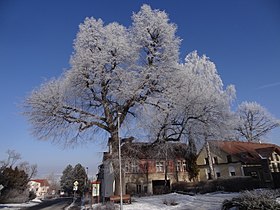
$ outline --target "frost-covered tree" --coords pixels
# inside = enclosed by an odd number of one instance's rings
[[[193,138],[197,139],[201,136],[205,136],[220,137],[226,135],[226,131],[229,127],[229,120],[231,115],[230,106],[235,94],[235,88],[231,85],[224,89],[222,81],[218,74],[214,63],[209,60],[205,55],[199,56],[196,51],[194,51],[186,56],[185,63],[184,63],[177,67],[179,72],[177,76],[179,77],[172,86],[165,90],[163,98],[158,100],[157,106],[153,106],[151,113],[148,117],[154,121],[148,124],[154,134],[154,138],[158,141],[162,140],[167,141],[187,141],[191,130]],[[153,113],[157,111],[157,115]]]
[[[129,115],[134,116],[137,105],[142,105],[150,98],[160,94],[168,85],[175,71],[174,67],[178,60],[178,51],[180,40],[175,36],[176,26],[170,22],[167,14],[163,11],[153,10],[147,5],[143,5],[138,13],[134,13],[132,17],[132,26],[127,28],[117,23],[111,23],[105,26],[101,19],[87,18],[79,27],[79,31],[74,42],[74,50],[71,60],[71,68],[63,74],[60,78],[51,80],[32,92],[25,102],[25,113],[31,123],[34,135],[40,139],[50,139],[69,144],[80,140],[93,139],[96,132],[108,134],[112,141],[112,159],[117,159],[118,141],[118,113],[120,113],[120,126],[126,121]],[[119,194],[119,179],[116,175],[116,194]],[[114,171],[118,169],[117,162],[113,162]]]
[[[280,121],[274,117],[263,107],[259,104],[255,102],[244,102],[239,105],[239,106],[236,113],[238,119],[237,123],[236,128],[235,128],[239,135],[241,139],[245,140],[249,142],[257,142],[261,140],[260,138],[264,136],[272,130],[280,125]]]
[[[173,80],[174,84],[164,91],[163,97],[157,100],[156,106],[151,106],[151,114],[147,117],[153,121],[151,122],[148,120],[150,130],[153,135],[152,139],[156,139],[156,141],[177,141],[188,142],[189,149],[185,155],[187,161],[192,163],[187,166],[192,178],[197,175],[197,170],[195,165],[196,159],[196,146],[200,139],[200,143],[209,139],[214,139],[226,137],[231,128],[230,119],[232,115],[230,110],[231,102],[235,96],[235,88],[231,85],[225,88],[213,62],[212,63],[206,55],[199,56],[195,50],[186,56],[185,62],[177,67],[178,69],[177,79]]]

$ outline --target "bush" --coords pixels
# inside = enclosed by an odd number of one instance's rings
[[[93,208],[95,210],[115,210],[116,209],[116,205],[115,207],[114,203],[110,202],[108,202],[104,205],[98,205]]]
[[[170,199],[165,198],[164,200],[163,198],[163,204],[167,205],[168,206],[174,206],[178,205],[178,204],[174,198],[168,198]]]
[[[280,195],[279,191],[267,190],[256,190],[252,191],[246,191],[241,194],[241,195],[230,200],[224,200],[222,210],[229,210],[232,208],[236,208],[240,210],[253,210],[257,209],[264,210],[280,210],[280,204],[276,202],[276,198]]]
[[[23,191],[19,190],[9,190],[9,191],[4,194],[6,195],[1,196],[1,200],[0,198],[1,203],[23,203],[29,201],[29,191],[27,190]]]
[[[225,178],[220,178],[216,180],[214,180],[214,184],[218,187],[220,187],[224,190],[222,191],[233,192],[238,192],[246,190],[252,190],[260,187],[259,182],[259,181],[251,177],[247,176],[243,177],[237,177]]]
[[[175,192],[179,192],[183,193],[183,192],[187,193],[192,192],[197,193],[198,184],[200,183],[196,182],[198,183],[190,182],[177,182],[172,184],[172,191]]]
[[[194,183],[180,182],[179,182],[172,184],[172,190],[176,192],[187,192],[202,193],[206,193],[218,191],[234,192],[238,192],[246,190],[250,190],[254,189],[259,188],[259,181],[248,176],[246,177],[237,177],[223,178],[219,178],[215,180],[202,181]]]

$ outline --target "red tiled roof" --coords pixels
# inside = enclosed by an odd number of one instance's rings
[[[217,147],[223,151],[228,154],[236,157],[245,163],[258,163],[262,158],[266,158],[270,157],[273,151],[278,152],[276,153],[280,154],[280,147],[274,144],[266,143],[254,143],[250,142],[232,141],[209,141],[211,147]]]
[[[41,184],[41,186],[49,186],[49,183],[47,179],[33,179],[29,181],[37,182]]]

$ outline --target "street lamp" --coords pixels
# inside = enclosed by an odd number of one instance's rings
[[[123,200],[122,185],[122,174],[121,159],[121,145],[120,130],[120,118],[121,114],[122,113],[118,112],[118,134],[119,150],[119,171],[120,187],[120,210],[123,210]]]

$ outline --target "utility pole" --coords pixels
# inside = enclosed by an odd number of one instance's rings
[[[120,130],[120,117],[121,113],[118,112],[118,132],[119,148],[119,170],[120,186],[120,210],[123,210],[123,199],[122,184],[122,174],[121,159],[121,145]]]

